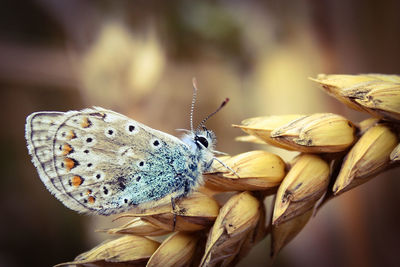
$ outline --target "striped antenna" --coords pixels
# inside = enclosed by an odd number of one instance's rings
[[[190,122],[191,132],[193,132],[193,120],[194,106],[196,101],[197,93],[197,82],[195,77],[194,76],[192,80],[193,88],[193,94],[191,106],[190,117]]]
[[[205,122],[214,115],[220,110],[229,102],[229,98],[226,98],[216,110],[210,114],[201,122],[197,128],[198,130],[201,127],[203,127]]]

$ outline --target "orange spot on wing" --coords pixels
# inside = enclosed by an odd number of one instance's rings
[[[67,140],[71,140],[77,137],[76,136],[76,135],[74,131],[72,130],[71,130],[67,133],[66,138]]]
[[[75,187],[79,187],[83,182],[85,180],[81,177],[77,175],[75,175],[75,177],[74,175],[71,181],[73,183],[71,184]]]
[[[89,189],[86,191],[86,195],[90,195],[92,192],[93,191]]]
[[[64,156],[69,154],[73,149],[72,148],[69,144],[64,144],[62,148],[62,152]]]
[[[81,127],[86,128],[90,127],[92,123],[91,122],[87,117],[84,117],[81,122]]]
[[[65,168],[69,171],[73,168],[76,167],[76,161],[72,160],[74,159],[69,158],[65,158],[64,160],[64,164]]]
[[[95,197],[91,196],[88,197],[88,201],[91,205],[92,204],[95,202]]]

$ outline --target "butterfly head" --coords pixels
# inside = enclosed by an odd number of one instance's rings
[[[183,137],[183,141],[190,146],[192,150],[205,151],[213,152],[216,144],[216,136],[212,131],[207,129],[204,125],[206,121],[214,115],[222,108],[228,103],[229,99],[227,97],[218,108],[204,119],[195,130],[193,127],[193,117],[194,105],[196,101],[197,89],[196,79],[193,77],[193,95],[191,108],[190,115],[190,123],[191,129],[190,131],[186,130],[187,134]]]
[[[188,145],[192,151],[206,151],[213,152],[214,149],[216,144],[216,136],[213,131],[207,129],[207,128],[203,127],[199,129],[194,130],[196,131],[183,130],[187,132],[184,136],[183,135],[182,141]]]
[[[212,151],[214,149],[216,142],[216,138],[215,133],[208,129],[204,127],[203,128],[195,131],[192,135],[193,141],[196,145],[198,149],[208,149]]]

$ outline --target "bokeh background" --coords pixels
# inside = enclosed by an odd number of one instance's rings
[[[216,108],[225,97],[232,99],[227,107],[206,124],[217,133],[219,150],[234,154],[261,147],[234,142],[234,137],[242,134],[229,126],[249,117],[273,114],[327,112],[339,113],[356,122],[368,116],[348,109],[327,95],[308,79],[320,73],[400,73],[400,2],[395,0],[381,1],[366,0],[352,1],[317,0],[313,1],[244,0],[224,1],[147,1],[29,0],[23,1],[2,1],[0,11],[0,148],[0,262],[0,266],[48,266],[69,260],[105,239],[105,235],[93,231],[111,223],[112,217],[103,218],[80,215],[66,208],[45,189],[30,161],[24,138],[25,117],[34,111],[45,110],[65,111],[97,105],[123,113],[154,128],[173,134],[176,128],[188,128],[192,77],[196,77],[199,85],[198,101],[195,112],[195,122],[199,121]],[[400,183],[399,170],[392,170],[328,203],[294,240],[283,250],[273,266],[398,266],[400,227]],[[269,266],[269,238],[261,242],[239,266]],[[263,146],[289,160],[293,154]]]

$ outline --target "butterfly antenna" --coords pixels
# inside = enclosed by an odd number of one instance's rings
[[[197,93],[197,83],[196,78],[194,78],[192,79],[193,89],[193,94],[191,106],[190,117],[190,122],[191,132],[193,132],[193,120],[194,106],[196,101]]]
[[[229,102],[229,98],[226,98],[216,110],[210,114],[199,124],[198,129],[203,126],[205,122],[219,111]]]

